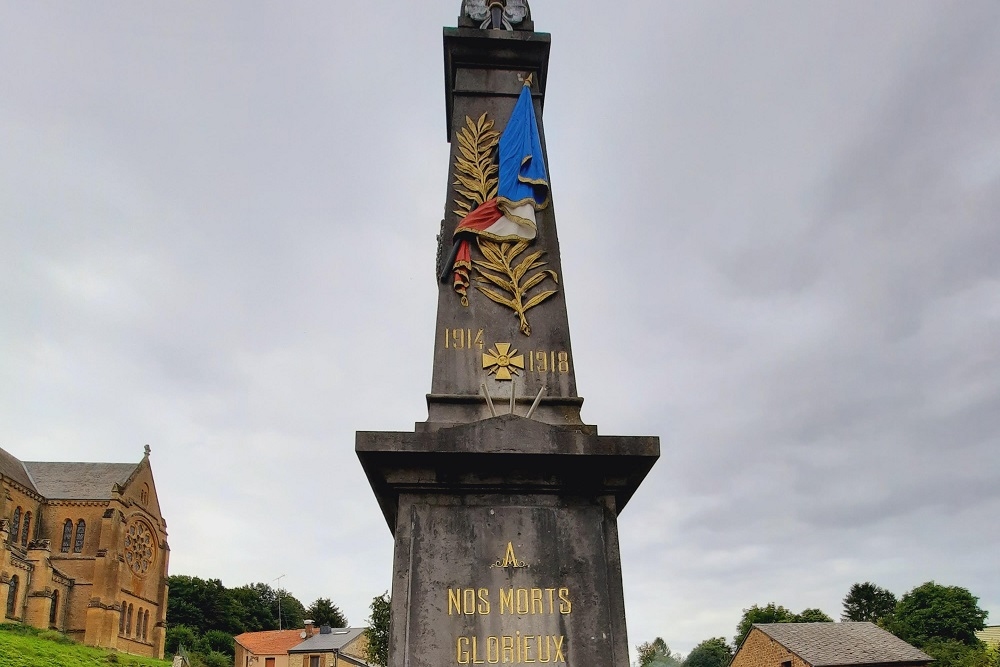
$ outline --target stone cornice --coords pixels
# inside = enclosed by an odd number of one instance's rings
[[[8,484],[33,499],[40,502],[44,502],[47,500],[35,491],[26,487],[22,484],[11,478],[0,474],[0,481]]]

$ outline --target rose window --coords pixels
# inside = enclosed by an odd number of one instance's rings
[[[125,538],[125,561],[134,573],[142,575],[147,574],[155,558],[155,539],[152,531],[145,522],[137,521],[129,525]]]

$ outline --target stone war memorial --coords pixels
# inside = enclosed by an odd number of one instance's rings
[[[606,436],[580,418],[582,399],[577,392],[553,202],[550,195],[542,118],[550,45],[549,34],[535,32],[527,0],[465,0],[456,28],[444,28],[446,120],[450,152],[445,217],[441,224],[437,262],[438,306],[428,418],[411,432],[357,432],[356,450],[394,539],[389,667],[546,664],[579,666],[628,667],[628,657],[617,517],[659,456],[659,438]]]

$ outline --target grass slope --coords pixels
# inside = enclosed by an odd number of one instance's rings
[[[80,645],[58,633],[38,630],[19,625],[1,625],[0,630],[0,667],[168,667],[171,662],[139,657]]]

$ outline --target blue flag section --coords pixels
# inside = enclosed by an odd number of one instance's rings
[[[530,88],[527,83],[523,88],[510,118],[499,141],[499,166],[498,199],[500,206],[513,208],[529,203],[536,209],[544,208],[548,203],[549,188]]]

